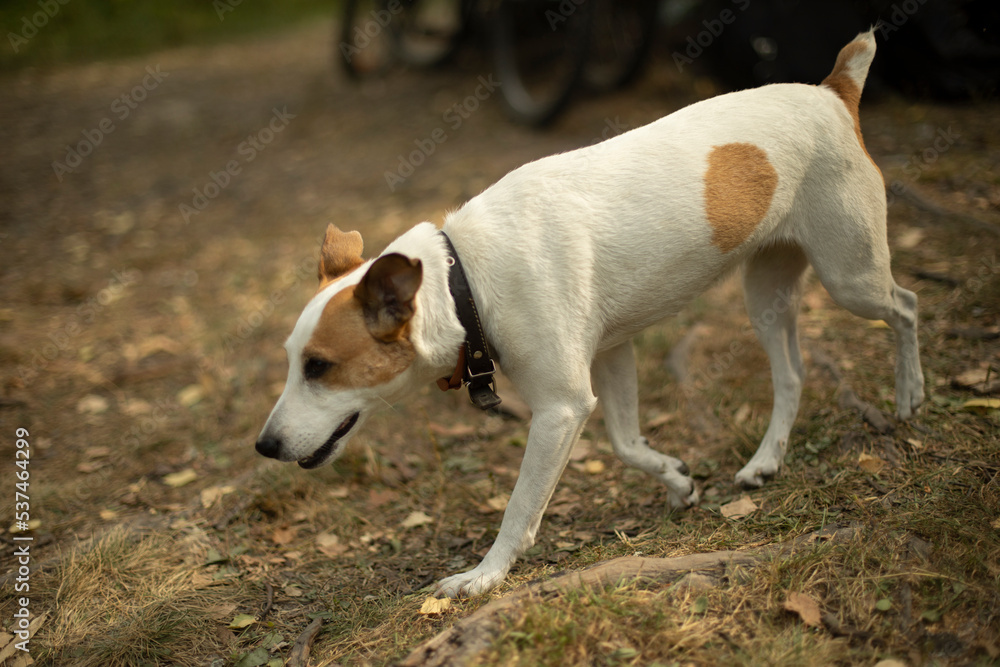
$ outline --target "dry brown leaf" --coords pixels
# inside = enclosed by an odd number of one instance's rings
[[[983,411],[1000,409],[1000,398],[979,398],[975,399],[971,399],[962,404],[962,409],[968,411]]]
[[[439,599],[434,597],[428,597],[423,603],[418,613],[425,615],[440,614],[450,609],[451,605],[451,600],[448,598]]]
[[[118,514],[116,511],[108,509],[103,509],[99,511],[99,516],[102,520],[109,521],[114,520],[118,518]]]
[[[759,508],[747,494],[738,499],[721,506],[720,511],[724,517],[732,519],[738,519],[746,516],[759,509]]]
[[[331,533],[322,533],[316,536],[316,542],[317,548],[320,552],[329,557],[336,557],[345,553],[348,549],[347,544],[342,544],[338,536]]]
[[[811,597],[805,594],[794,592],[789,592],[784,603],[784,608],[788,611],[798,614],[805,624],[812,627],[822,627],[821,613],[818,603]]]
[[[412,528],[417,527],[431,523],[433,523],[433,518],[421,511],[413,511],[400,525],[404,528]]]
[[[507,506],[510,498],[508,494],[501,494],[489,498],[486,502],[486,507],[493,512],[503,512]]]
[[[331,498],[342,499],[348,498],[350,494],[350,489],[346,486],[339,486],[330,490],[328,494]]]
[[[235,487],[227,485],[206,488],[201,491],[200,496],[201,504],[204,509],[208,509],[224,496],[235,491]]]
[[[599,474],[605,471],[606,467],[602,460],[594,460],[584,461],[583,468],[583,472],[593,475]]]
[[[110,462],[106,461],[85,461],[80,463],[76,466],[76,470],[81,473],[90,474],[110,465]]]
[[[91,394],[84,397],[77,403],[76,409],[78,413],[85,414],[92,414],[94,415],[103,413],[108,410],[109,404],[106,398],[96,395]]]
[[[736,426],[741,425],[748,420],[752,413],[752,409],[749,403],[745,402],[739,407],[734,415],[733,421]]]
[[[186,485],[196,480],[198,476],[195,470],[190,468],[163,476],[163,482],[169,486],[176,488]]]
[[[274,531],[271,536],[271,541],[278,545],[285,545],[291,543],[297,537],[298,529],[295,527],[283,526]]]
[[[192,384],[180,390],[176,396],[178,402],[185,407],[191,407],[201,401],[204,396],[204,390],[199,384]]]
[[[428,429],[435,435],[445,437],[461,438],[474,436],[476,431],[474,426],[466,424],[460,423],[449,425],[444,425],[433,422],[429,422]]]
[[[85,456],[89,458],[102,458],[110,455],[111,451],[110,447],[103,446],[88,447],[84,452]]]
[[[864,453],[859,454],[858,462],[859,466],[863,470],[871,474],[879,474],[887,465],[885,461],[878,457]]]

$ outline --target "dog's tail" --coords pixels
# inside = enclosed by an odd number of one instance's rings
[[[861,33],[841,50],[831,73],[823,80],[821,85],[828,87],[840,97],[853,116],[857,117],[861,93],[863,87],[876,50],[874,34],[874,27],[867,32]]]

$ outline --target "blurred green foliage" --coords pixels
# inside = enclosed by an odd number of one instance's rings
[[[96,60],[140,54],[174,46],[222,41],[247,34],[277,29],[303,21],[333,21],[339,4],[338,0],[285,0],[268,2],[260,0],[175,0],[159,2],[147,0],[0,0],[0,26],[3,36],[0,52],[0,69],[9,70],[68,62]]]

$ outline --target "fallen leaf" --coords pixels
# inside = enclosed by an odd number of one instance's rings
[[[1000,409],[1000,398],[977,398],[968,400],[962,405],[962,409],[968,411],[983,411]]]
[[[915,438],[907,438],[905,441],[916,449],[923,449],[924,445],[923,441]]]
[[[952,381],[954,385],[961,387],[969,388],[986,383],[991,376],[997,377],[995,373],[991,373],[990,369],[986,368],[972,368],[961,373],[954,377]]]
[[[583,471],[588,474],[594,475],[602,473],[605,471],[606,467],[602,460],[591,460],[585,461],[583,465]]]
[[[486,507],[495,512],[503,512],[506,508],[510,499],[508,494],[502,494],[489,498],[486,502]]]
[[[106,398],[94,394],[83,397],[77,404],[76,409],[78,413],[85,414],[100,414],[107,411],[109,405]]]
[[[891,328],[889,324],[883,320],[872,320],[868,322],[868,328],[879,329],[886,329]]]
[[[898,660],[892,659],[884,659],[875,664],[875,667],[907,667],[905,663]]]
[[[42,524],[40,519],[32,519],[27,522],[27,528],[18,527],[20,522],[12,524],[8,530],[9,533],[16,533],[32,531],[38,529]]]
[[[192,384],[180,390],[176,396],[178,402],[185,407],[191,407],[201,401],[204,395],[204,389],[199,384]]]
[[[330,533],[322,533],[316,536],[316,542],[317,548],[320,552],[329,557],[336,557],[346,552],[348,548],[347,545],[341,543],[337,535]]]
[[[369,490],[369,503],[371,507],[376,508],[381,506],[387,503],[398,499],[399,495],[397,491],[390,489],[376,489],[374,488]]]
[[[110,462],[106,461],[86,461],[79,463],[76,467],[76,471],[86,474],[90,474],[110,465]]]
[[[112,510],[104,509],[99,511],[99,517],[103,520],[108,521],[116,519],[118,517],[118,513]]]
[[[733,420],[735,425],[741,425],[747,421],[751,415],[752,409],[749,403],[743,403],[737,410],[734,415]]]
[[[339,486],[330,490],[328,494],[331,498],[340,499],[345,499],[350,495],[350,491],[349,487],[345,486]]]
[[[451,605],[451,600],[448,598],[439,599],[434,597],[428,597],[423,603],[418,613],[425,615],[440,614],[450,609]]]
[[[882,598],[876,602],[875,607],[878,611],[884,612],[890,610],[892,606],[892,601],[888,598]]]
[[[789,592],[784,603],[784,609],[791,612],[798,614],[801,619],[807,626],[816,627],[821,627],[822,623],[820,609],[818,603],[811,597],[805,594],[796,592]]]
[[[412,528],[417,527],[431,523],[433,523],[433,518],[421,511],[413,511],[400,525],[404,528]]]
[[[202,490],[200,494],[200,498],[203,509],[208,509],[224,496],[235,491],[235,487],[227,485],[228,486],[222,486],[210,487]]]
[[[194,469],[190,468],[176,472],[163,476],[163,482],[169,486],[176,488],[186,485],[196,480],[198,476]]]
[[[286,596],[291,597],[299,597],[304,595],[304,591],[300,588],[296,586],[292,585],[288,585],[283,588],[283,592]]]
[[[257,619],[253,616],[248,614],[237,614],[229,624],[228,627],[233,630],[245,628],[255,623]]]
[[[706,596],[699,596],[695,601],[692,606],[692,612],[698,614],[703,614],[708,608],[708,600]]]
[[[210,618],[217,620],[223,620],[230,617],[235,610],[237,605],[234,603],[224,603],[207,608],[206,610]]]
[[[285,526],[277,529],[271,534],[271,541],[278,545],[285,545],[291,543],[297,537],[298,529],[294,527]]]
[[[755,511],[759,508],[748,495],[744,495],[739,499],[721,506],[720,511],[724,517],[732,519],[737,519],[745,517]]]
[[[864,453],[859,454],[858,462],[859,466],[865,471],[871,474],[877,474],[883,470],[886,466],[886,462],[880,458]]]
[[[110,455],[111,451],[110,447],[104,446],[97,446],[88,448],[84,451],[85,455],[89,458],[98,458],[105,457]]]
[[[152,405],[148,402],[141,399],[130,399],[119,405],[122,413],[128,416],[139,416],[151,413],[153,409]]]
[[[671,413],[662,413],[653,417],[646,422],[646,430],[652,430],[664,425],[673,420],[675,414]]]
[[[991,527],[996,530],[1000,530],[1000,518],[996,518],[991,524]]]
[[[451,425],[444,425],[433,422],[429,422],[428,429],[435,435],[444,437],[461,438],[470,437],[475,435],[476,431],[475,427],[471,425],[459,423]]]
[[[894,244],[897,248],[907,250],[912,249],[921,243],[925,236],[924,230],[917,228],[906,228],[899,233]]]

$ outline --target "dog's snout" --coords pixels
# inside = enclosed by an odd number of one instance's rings
[[[257,452],[262,455],[271,458],[278,458],[281,448],[281,440],[277,438],[269,436],[262,436],[256,443],[255,447]]]

